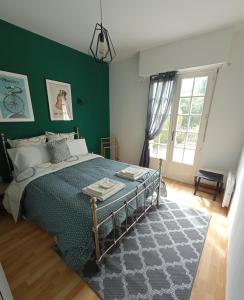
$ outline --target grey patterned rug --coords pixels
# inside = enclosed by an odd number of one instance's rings
[[[82,276],[90,286],[102,299],[107,300],[117,299],[122,300],[137,300],[141,299],[150,300],[189,300],[199,261],[207,232],[210,216],[198,210],[186,208],[168,200],[164,200],[158,209],[154,208],[148,212],[147,216],[125,237],[117,248],[109,255],[105,259],[101,267],[100,271],[92,272],[85,270]]]

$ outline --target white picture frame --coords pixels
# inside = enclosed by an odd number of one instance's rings
[[[53,121],[69,121],[73,120],[72,98],[71,89],[71,84],[67,83],[46,79],[46,84],[48,99],[49,106],[50,118]]]
[[[31,99],[28,81],[28,79],[26,75],[3,71],[0,70],[0,122],[34,122],[34,117]]]

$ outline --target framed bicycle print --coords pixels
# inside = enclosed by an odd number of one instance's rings
[[[51,120],[56,121],[68,121],[73,120],[72,100],[71,91],[71,85],[67,83],[50,80],[46,79],[46,84],[48,97],[50,116]]]
[[[0,122],[29,122],[34,121],[34,117],[29,88],[27,76],[25,75],[13,73],[2,71],[0,71]]]

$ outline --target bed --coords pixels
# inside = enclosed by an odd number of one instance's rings
[[[13,216],[16,222],[21,215],[44,229],[56,239],[57,250],[70,268],[77,271],[82,270],[94,252],[98,265],[119,241],[145,214],[153,205],[158,205],[160,186],[165,192],[165,185],[161,183],[161,160],[159,170],[147,169],[145,174],[138,180],[132,181],[116,176],[117,172],[129,166],[128,164],[103,158],[99,155],[89,154],[74,156],[62,163],[57,165],[52,164],[28,168],[14,179],[6,191],[4,199],[4,206]],[[122,182],[126,187],[103,202],[94,197],[90,197],[82,192],[83,188],[104,177]],[[103,242],[109,235],[110,243],[105,247]],[[5,139],[2,139],[2,146],[6,146]]]

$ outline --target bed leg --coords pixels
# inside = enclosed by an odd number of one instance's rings
[[[97,221],[97,206],[96,202],[97,200],[94,196],[91,200],[92,215],[93,219],[93,232],[94,236],[95,250],[97,264],[99,264],[100,253],[99,240],[98,230]]]
[[[159,167],[159,183],[157,193],[157,200],[156,204],[158,208],[159,207],[160,199],[160,190],[161,182],[162,168],[162,164],[163,160],[161,159],[160,158]]]

